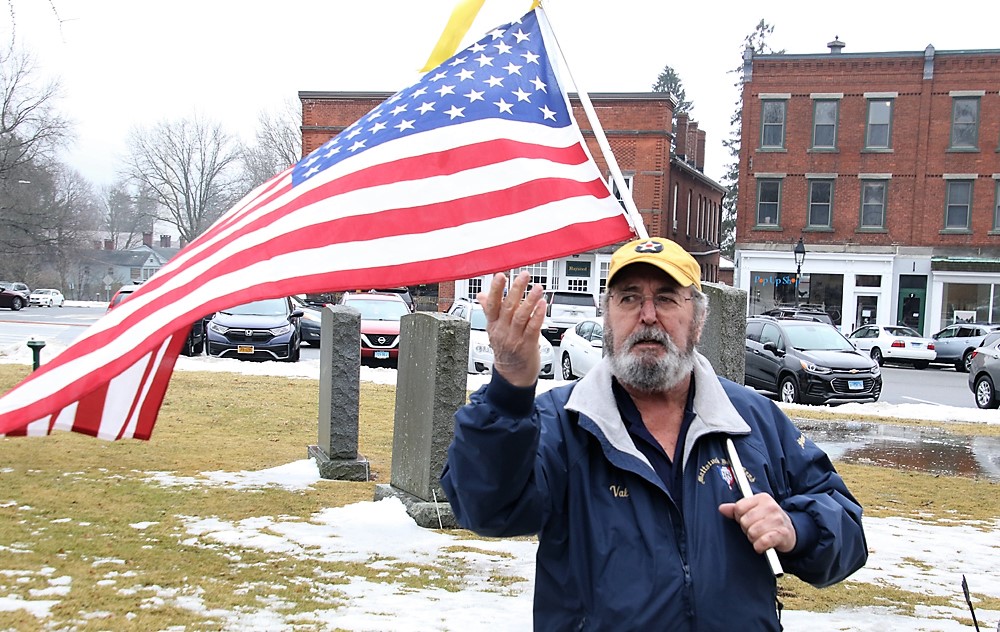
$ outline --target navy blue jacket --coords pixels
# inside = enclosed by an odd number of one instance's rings
[[[533,622],[537,630],[778,630],[776,583],[764,556],[757,554],[737,524],[719,514],[718,505],[741,498],[725,449],[725,437],[733,438],[754,492],[767,491],[789,513],[797,532],[796,550],[779,556],[785,570],[818,587],[838,582],[865,564],[867,554],[859,506],[823,451],[805,437],[771,401],[744,387],[717,377],[706,359],[699,355],[695,373],[694,419],[687,434],[683,454],[683,506],[679,507],[624,427],[612,392],[610,368],[606,359],[577,383],[555,388],[534,398],[534,389],[518,389],[497,376],[456,413],[455,434],[441,480],[459,524],[487,537],[538,534]]]

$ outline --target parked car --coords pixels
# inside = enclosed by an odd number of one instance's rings
[[[295,308],[302,311],[303,315],[300,321],[300,328],[302,343],[316,347],[320,347],[321,335],[322,308],[329,303],[321,300],[310,300],[309,296],[305,295],[299,295],[290,297]]]
[[[206,344],[206,328],[207,318],[201,318],[192,324],[186,339],[185,344],[181,351],[181,355],[190,356],[201,355],[204,351]],[[129,284],[121,287],[113,296],[106,311],[110,311],[115,307],[119,305],[128,298],[141,286],[138,284]]]
[[[362,291],[352,292],[353,294],[370,293],[386,293],[397,294],[406,303],[408,308],[411,313],[415,311],[415,305],[412,296],[407,287],[396,287],[390,288],[371,289]]]
[[[1000,407],[1000,396],[997,392],[996,385],[1000,383],[1000,331],[996,331],[986,336],[981,346],[972,352],[968,380],[969,386],[974,395],[977,406],[982,409],[995,409]]]
[[[593,294],[581,291],[548,290],[543,294],[546,302],[546,312],[542,332],[552,345],[558,345],[565,331],[574,326],[586,318],[598,316],[597,304]]]
[[[579,323],[574,327],[566,330],[562,337],[559,347],[560,351],[560,367],[562,379],[569,380],[586,375],[601,359],[603,355],[603,335],[604,323],[602,318],[596,317],[589,317]]]
[[[361,361],[365,360],[386,363],[393,366],[398,364],[400,328],[401,316],[411,313],[409,307],[401,296],[392,292],[383,293],[370,291],[363,293],[345,293],[342,297],[340,303],[357,309],[361,315]]]
[[[8,289],[4,286],[0,284],[0,307],[11,309],[13,311],[18,311],[28,304],[22,294],[13,290]]]
[[[206,343],[208,355],[218,357],[226,357],[250,360],[276,360],[294,362],[299,361],[301,344],[300,321],[303,315],[302,310],[294,308],[290,298],[275,298],[256,301],[217,312],[208,322],[206,330]]]
[[[493,351],[491,347],[486,329],[486,317],[482,307],[477,300],[459,297],[447,312],[450,314],[464,319],[470,322],[470,340],[467,372],[472,373],[488,373],[492,371],[494,359]],[[538,377],[545,378],[553,378],[555,374],[555,357],[553,347],[544,335],[539,335],[539,348],[541,363]]]
[[[899,362],[912,365],[915,369],[924,369],[936,358],[935,341],[921,336],[917,331],[905,326],[892,326],[864,325],[848,335],[848,339],[860,350],[867,352],[880,367],[886,362]]]
[[[63,307],[65,299],[61,292],[55,289],[36,289],[29,295],[29,304],[33,305],[51,307]]]
[[[783,402],[824,404],[857,401],[877,401],[883,386],[879,365],[865,353],[859,350],[835,327],[825,323],[796,319],[780,319],[764,316],[747,318],[745,348],[745,385],[777,393]]]
[[[0,288],[20,295],[21,299],[21,306],[17,308],[30,306],[30,297],[31,291],[25,283],[20,282],[0,281]]]
[[[811,305],[802,305],[798,306],[784,306],[773,308],[762,313],[762,315],[771,316],[777,318],[789,318],[827,323],[831,325],[835,324],[829,314],[819,306]]]
[[[993,331],[1000,330],[1000,324],[964,323],[957,323],[946,327],[932,336],[935,341],[936,358],[935,363],[953,364],[958,372],[968,372],[973,350],[981,346],[986,335]]]

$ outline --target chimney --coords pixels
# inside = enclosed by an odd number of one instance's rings
[[[160,248],[171,248],[171,235],[160,235]]]
[[[143,244],[147,247],[152,247],[153,233],[151,232],[143,232],[142,235]]]
[[[105,239],[104,242],[104,250],[115,250],[114,243],[115,242],[111,239]]]
[[[697,130],[697,149],[696,168],[700,171],[704,172],[705,155],[706,145],[706,132],[703,130]]]
[[[698,160],[698,155],[699,149],[698,144],[698,123],[695,121],[690,121],[688,125],[688,136],[687,140],[688,154],[686,161],[691,165],[696,165]]]
[[[678,114],[676,118],[676,126],[674,130],[675,142],[675,155],[683,160],[686,155],[687,151],[687,132],[689,117],[687,114]]]
[[[831,54],[840,54],[843,48],[845,48],[846,44],[839,40],[839,36],[835,36],[835,39],[832,41],[827,43]]]

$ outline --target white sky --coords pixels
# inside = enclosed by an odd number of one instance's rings
[[[324,509],[305,521],[265,513],[236,523],[219,520],[210,514],[185,518],[186,547],[227,547],[235,553],[250,551],[310,559],[362,561],[379,558],[386,574],[376,582],[359,576],[329,589],[343,592],[347,603],[340,608],[289,616],[279,593],[255,611],[213,612],[237,629],[275,630],[292,629],[293,625],[316,625],[348,630],[422,631],[437,630],[492,630],[500,632],[530,629],[536,544],[527,540],[470,540],[417,527],[397,499]],[[870,552],[869,562],[847,581],[885,585],[947,599],[948,606],[918,606],[914,616],[903,616],[879,607],[824,613],[784,610],[783,623],[788,630],[879,632],[901,629],[916,632],[965,632],[971,626],[954,621],[970,616],[960,587],[963,573],[973,593],[1000,599],[1000,520],[985,524],[956,521],[931,522],[909,518],[867,518],[864,524]],[[260,471],[211,471],[192,477],[177,477],[168,472],[147,472],[148,484],[188,486],[224,486],[240,494],[271,485],[293,490],[337,483],[321,480],[313,460],[303,460]],[[50,566],[33,570],[7,570],[0,561],[0,574],[35,575],[47,578],[49,588],[0,594],[0,611],[24,610],[43,625],[52,608],[72,590],[73,579]],[[836,409],[857,420],[866,414],[993,424],[1000,423],[996,411],[925,405],[874,404],[847,404]],[[234,372],[319,379],[319,360],[255,363],[229,359],[181,356],[175,370]],[[456,556],[467,574],[462,591],[418,590],[390,580],[410,564],[454,567]],[[183,589],[157,589],[156,597],[177,607],[208,612],[200,596],[199,578],[193,576]],[[121,570],[125,561],[105,558],[94,563],[108,589],[132,590],[135,580]],[[32,354],[24,343],[0,348],[0,363],[32,364]],[[397,373],[394,369],[362,367],[362,381],[395,384]],[[974,599],[981,630],[997,630],[1000,611],[985,609]],[[489,579],[496,574],[527,578],[500,591]],[[34,509],[0,494],[0,507],[17,505],[22,512]],[[54,344],[43,349],[43,363],[64,348]],[[478,388],[488,377],[469,375],[469,388]],[[550,388],[565,382],[541,379],[539,388]],[[142,522],[131,526],[141,530],[154,523]],[[56,516],[55,521],[75,520],[74,516]],[[796,406],[780,405],[792,415]],[[101,612],[80,615],[100,619]],[[0,465],[0,488],[5,469]],[[316,584],[316,577],[301,580]]]
[[[286,101],[297,102],[298,91],[395,91],[415,81],[457,0],[365,0],[361,2],[306,0],[175,0],[168,2],[121,0],[8,0],[0,12],[0,37],[9,37],[11,22],[6,9],[11,8],[17,43],[34,52],[45,76],[62,78],[65,111],[77,122],[78,143],[66,160],[97,185],[111,183],[130,127],[198,115],[222,121],[234,133],[251,139],[261,109],[276,110]],[[781,0],[764,3],[671,3],[660,0],[546,0],[544,4],[580,88],[589,92],[648,91],[665,64],[675,68],[694,107],[693,117],[708,134],[706,174],[719,181],[729,160],[720,143],[731,133],[729,122],[737,97],[734,69],[740,66],[743,41],[762,18],[777,28],[768,43],[789,53],[824,53],[835,35],[848,44],[844,52],[921,51],[930,43],[940,50],[998,48],[995,25],[1000,13],[995,0],[969,0],[958,10],[900,10],[898,3],[845,0],[824,10],[813,4]],[[530,0],[488,0],[462,45],[468,45],[494,26],[518,17],[530,7]]]

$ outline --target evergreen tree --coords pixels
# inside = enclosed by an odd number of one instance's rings
[[[783,54],[784,50],[773,50],[765,40],[774,32],[774,26],[768,24],[762,19],[744,40],[741,50],[741,63],[735,70],[729,71],[736,74],[738,78],[734,85],[737,89],[738,96],[734,113],[731,119],[731,136],[723,142],[732,159],[723,178],[722,184],[726,186],[726,194],[723,203],[723,214],[721,226],[721,253],[730,259],[734,257],[736,234],[736,215],[738,203],[739,157],[741,144],[743,73],[742,52],[749,48],[755,54]]]
[[[666,65],[651,88],[652,92],[665,92],[673,96],[677,103],[674,113],[675,118],[677,114],[689,114],[693,109],[693,102],[687,100],[685,91],[680,78],[670,65]]]

